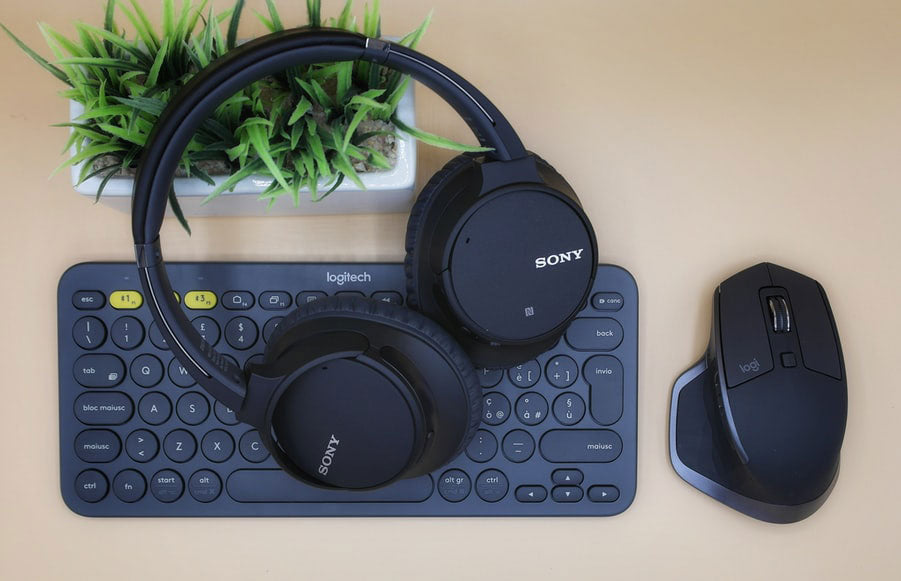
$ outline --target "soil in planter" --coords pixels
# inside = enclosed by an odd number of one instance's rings
[[[357,131],[362,134],[373,132],[392,132],[388,134],[377,134],[363,141],[360,146],[369,147],[385,156],[393,168],[396,164],[397,158],[397,139],[394,133],[396,129],[393,124],[379,120],[365,120],[359,124]],[[226,176],[231,174],[232,168],[230,164],[223,160],[201,160],[196,165],[209,176]],[[98,170],[119,165],[122,161],[113,155],[105,155],[94,161],[93,169]],[[381,170],[363,161],[355,160],[352,165],[357,172],[364,173]],[[115,177],[134,177],[137,167],[131,167],[116,173]],[[188,177],[184,168],[180,164],[176,171],[176,177]]]

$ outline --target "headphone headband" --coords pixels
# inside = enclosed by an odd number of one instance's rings
[[[463,78],[429,57],[400,45],[347,32],[316,29],[292,29],[268,35],[234,49],[201,71],[174,96],[155,125],[135,178],[132,205],[132,227],[139,272],[152,313],[175,355],[206,390],[232,409],[240,409],[245,390],[245,374],[203,340],[187,319],[176,302],[167,276],[159,242],[159,234],[165,213],[169,191],[183,152],[199,127],[220,104],[247,85],[292,66],[345,61],[370,61],[407,74],[430,88],[453,107],[468,125],[483,146],[493,148],[492,157],[505,161],[526,157],[527,153],[511,125],[486,97]]]

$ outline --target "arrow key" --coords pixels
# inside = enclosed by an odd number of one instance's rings
[[[583,480],[583,473],[577,469],[557,469],[552,474],[552,480],[555,485],[571,485],[573,486],[581,484]]]
[[[150,431],[141,429],[133,432],[126,438],[126,452],[134,461],[143,463],[151,460],[157,455],[159,448],[159,444],[155,435]]]
[[[547,497],[547,491],[543,486],[535,485],[524,485],[519,487],[516,489],[515,496],[517,501],[525,503],[530,503],[543,502]]]
[[[557,486],[552,489],[552,499],[556,502],[577,502],[581,500],[583,496],[583,492],[581,488],[577,486]]]
[[[610,485],[599,485],[597,486],[593,486],[589,488],[588,493],[589,500],[593,502],[615,502],[619,497],[619,491],[617,487]]]

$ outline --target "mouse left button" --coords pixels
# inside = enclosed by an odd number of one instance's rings
[[[740,272],[721,283],[719,295],[719,330],[723,363],[727,387],[732,388],[773,370],[773,363],[766,323],[770,313],[763,313],[758,293],[760,289],[771,285],[766,265],[758,265]]]

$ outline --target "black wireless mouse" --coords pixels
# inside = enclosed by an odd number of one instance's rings
[[[786,523],[799,521],[816,511],[829,495],[836,480],[847,415],[847,387],[840,341],[826,293],[815,280],[775,264],[761,263],[726,279],[715,291],[711,339],[704,358],[678,378],[674,386],[670,422],[670,450],[673,466],[683,479],[714,498],[750,516],[770,522]]]

